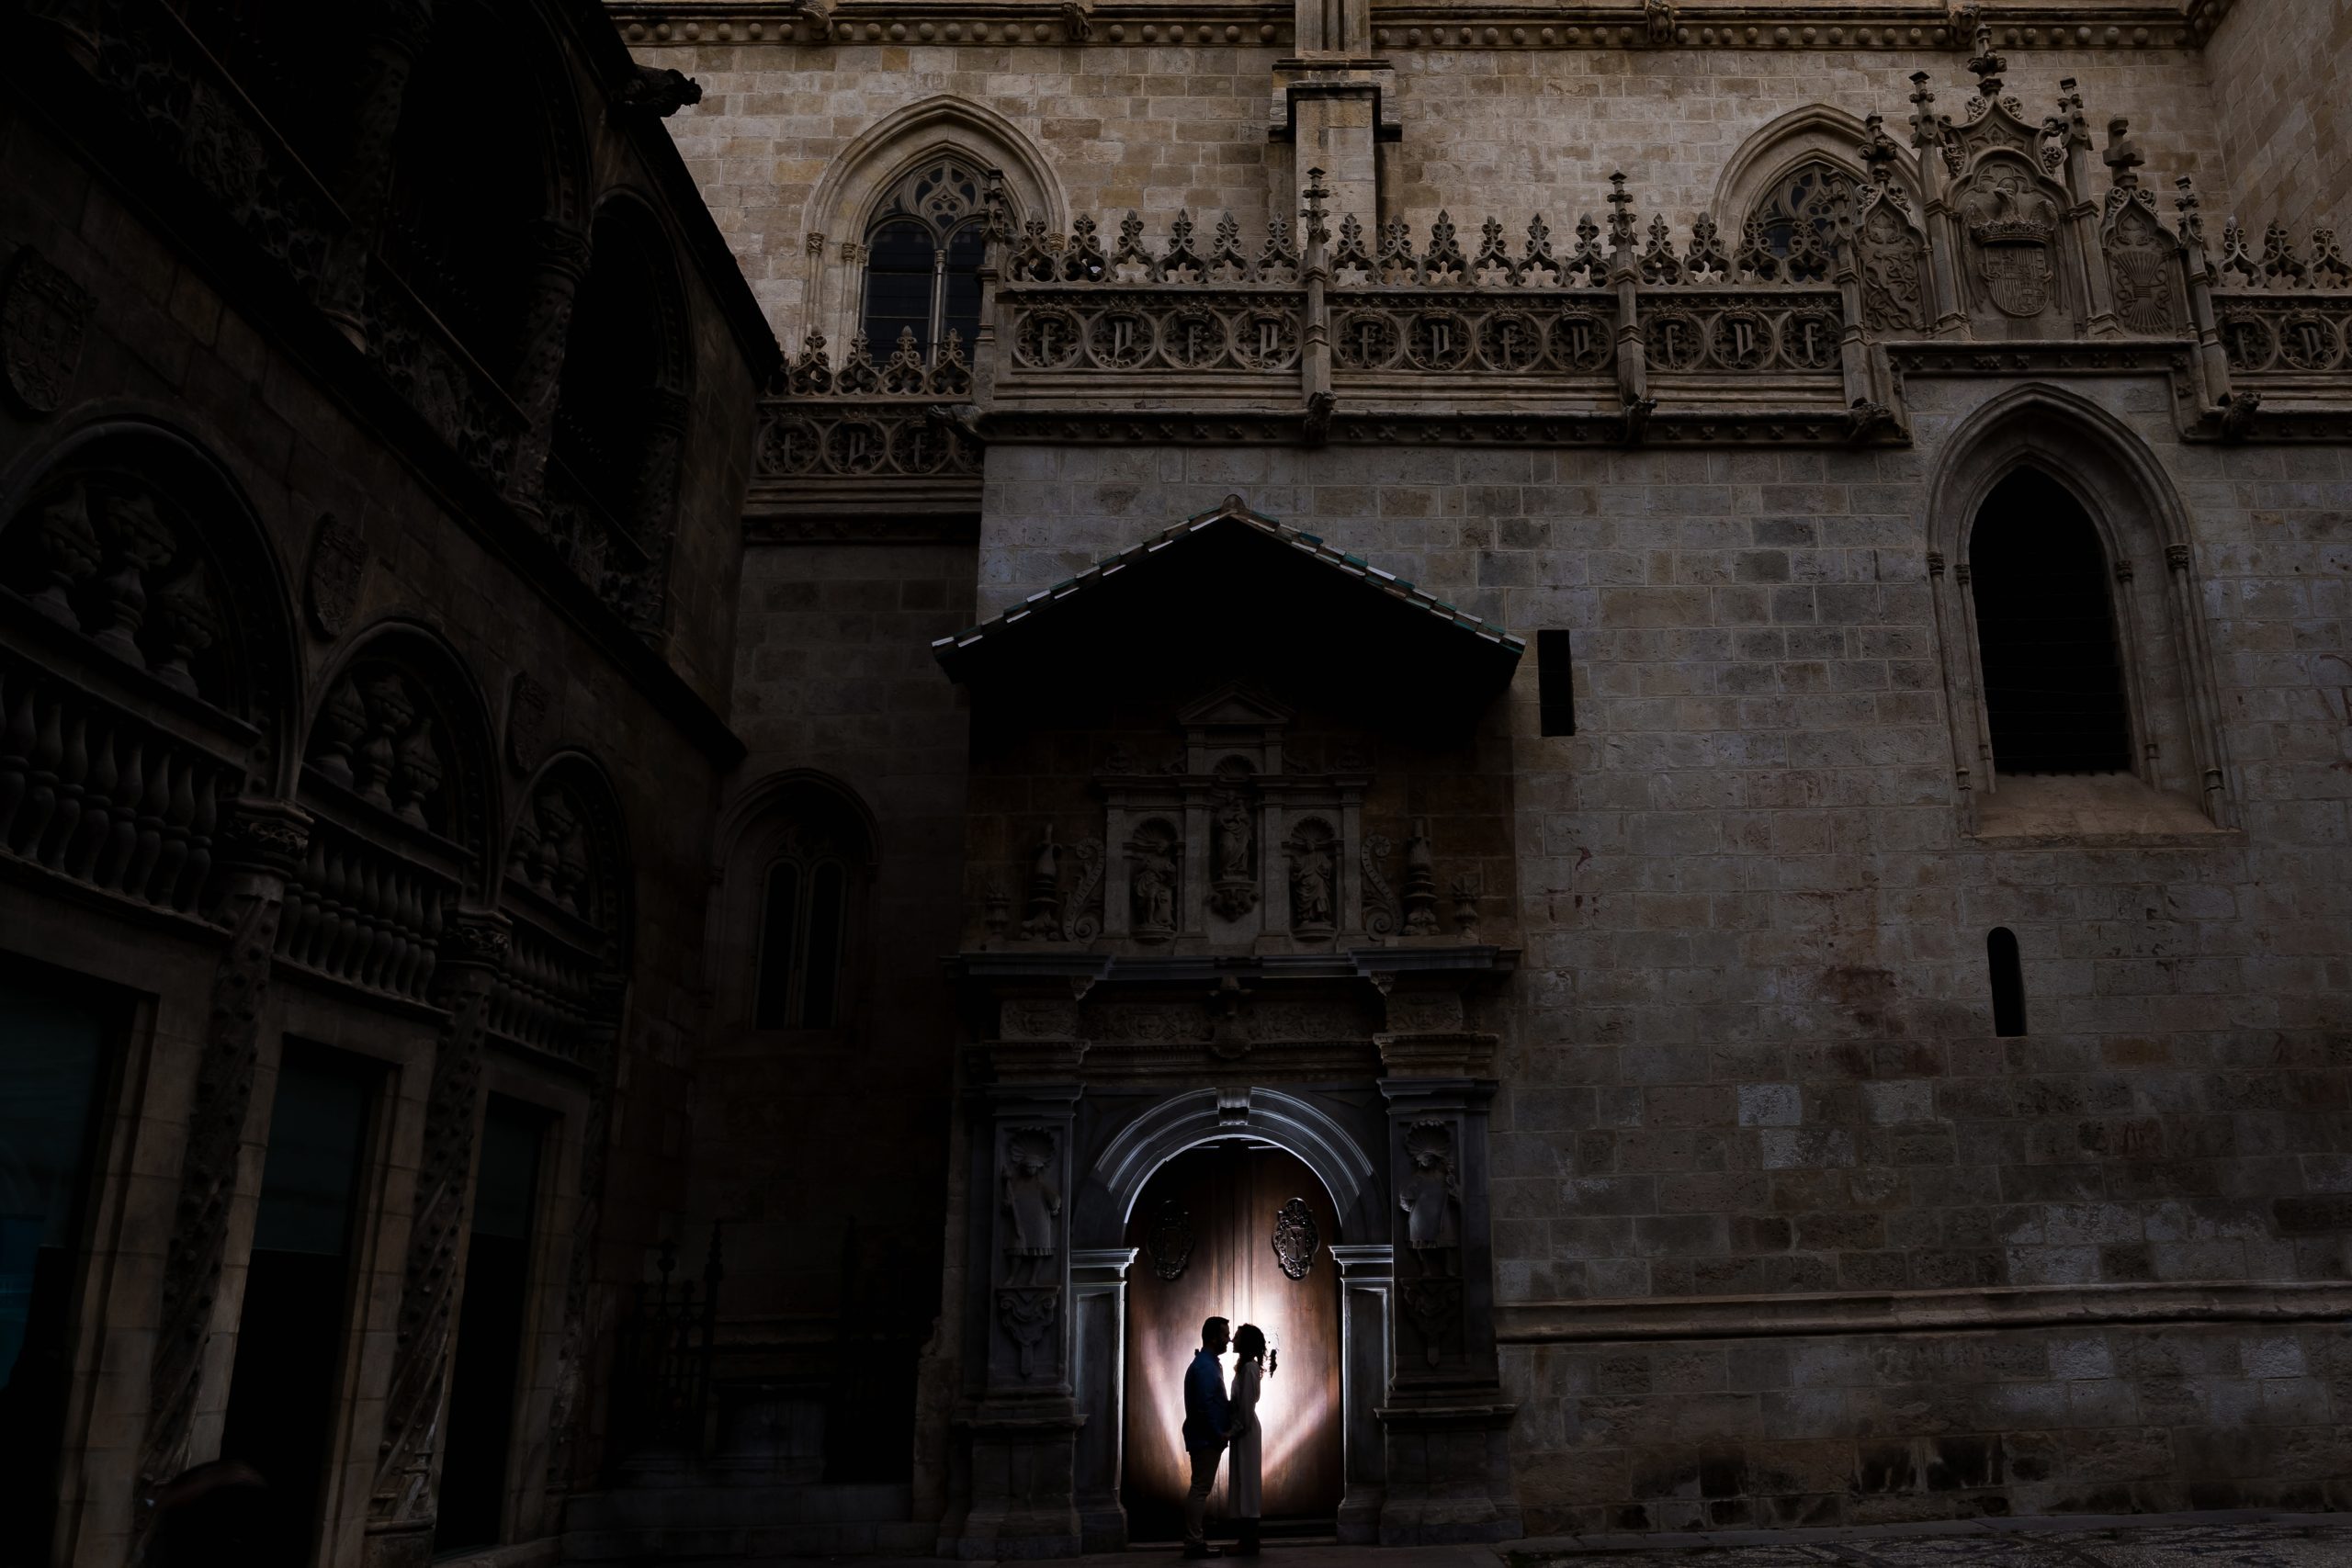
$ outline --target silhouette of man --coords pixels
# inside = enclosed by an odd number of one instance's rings
[[[1219,1359],[1229,1344],[1229,1325],[1226,1318],[1214,1316],[1204,1322],[1201,1345],[1184,1377],[1185,1416],[1182,1432],[1191,1467],[1191,1481],[1184,1506],[1183,1557],[1204,1558],[1220,1555],[1205,1540],[1205,1507],[1230,1431],[1228,1399]]]

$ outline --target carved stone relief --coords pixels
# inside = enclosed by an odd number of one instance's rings
[[[2054,244],[2060,212],[2056,202],[2041,189],[2040,174],[2020,158],[1996,158],[1983,164],[1955,204],[1967,231],[1972,269],[1981,296],[2003,314],[2014,319],[2036,318],[2051,305],[2056,273]]]
[[[1219,791],[1213,805],[1212,848],[1214,879],[1209,906],[1227,920],[1238,920],[1257,907],[1259,890],[1254,819],[1248,798],[1236,787]]]
[[[1292,932],[1301,937],[1318,938],[1331,936],[1337,926],[1339,860],[1342,846],[1330,826],[1317,818],[1308,818],[1299,823],[1283,846],[1289,863]]]
[[[1049,1286],[1004,1287],[997,1292],[998,1317],[1016,1348],[1018,1375],[1025,1381],[1032,1376],[1037,1352],[1057,1322],[1059,1289]]]
[[[2177,243],[2165,232],[2147,192],[2120,193],[2102,240],[2113,286],[2117,314],[2127,331],[2146,335],[2168,335],[2176,331],[2173,280]]]
[[[1321,1241],[1312,1213],[1303,1199],[1295,1197],[1283,1203],[1276,1213],[1272,1238],[1272,1250],[1284,1275],[1295,1280],[1307,1278]]]
[[[230,708],[240,696],[232,653],[238,638],[218,574],[198,543],[198,533],[175,500],[133,472],[84,474],[62,482],[28,505],[0,540],[0,571],[45,616],[85,636],[94,647],[187,694]]]
[[[23,413],[39,418],[54,412],[63,405],[81,356],[94,297],[66,273],[29,246],[17,251],[0,284],[0,361],[10,400]]]
[[[526,672],[517,672],[511,686],[507,728],[507,754],[510,764],[518,772],[527,774],[537,769],[546,753],[546,729],[551,701],[549,690]]]
[[[1052,1279],[1052,1260],[1059,1255],[1058,1232],[1063,1200],[1052,1168],[1056,1156],[1055,1135],[1047,1127],[1017,1128],[1009,1136],[1002,1179],[1002,1205],[1008,1217],[1007,1282],[1023,1286],[1043,1285]]]
[[[1170,1282],[1182,1277],[1186,1269],[1195,1242],[1187,1213],[1175,1199],[1162,1199],[1147,1238],[1147,1246],[1157,1278]]]
[[[371,549],[361,529],[330,512],[322,513],[314,531],[306,586],[306,605],[311,628],[320,637],[330,640],[341,635],[356,609],[370,559]]]
[[[1176,934],[1179,904],[1178,892],[1183,845],[1175,829],[1163,821],[1148,821],[1127,843],[1132,932],[1140,941],[1163,942]]]
[[[414,826],[440,832],[446,822],[446,808],[440,797],[446,769],[435,742],[433,720],[401,671],[378,665],[345,674],[331,692],[314,727],[310,761],[322,774],[381,810],[390,812]]]
[[[1462,1188],[1455,1159],[1453,1130],[1448,1123],[1424,1121],[1411,1125],[1405,1139],[1408,1168],[1398,1181],[1398,1203],[1407,1216],[1407,1241],[1426,1277],[1445,1277],[1459,1273],[1459,1224]]]

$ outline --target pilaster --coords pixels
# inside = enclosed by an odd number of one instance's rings
[[[1074,1479],[1077,1512],[1085,1551],[1123,1551],[1127,1545],[1127,1519],[1120,1496],[1123,1460],[1124,1371],[1127,1274],[1136,1256],[1136,1247],[1075,1249],[1071,1256],[1071,1290],[1077,1407],[1085,1423],[1077,1450]]]
[[[1389,1371],[1394,1356],[1392,1317],[1395,1279],[1394,1247],[1384,1244],[1330,1244],[1327,1248],[1339,1270],[1340,1297],[1340,1350],[1342,1370],[1343,1491],[1337,1519],[1338,1540],[1348,1544],[1375,1544],[1380,1539],[1380,1516],[1385,1494],[1386,1454],[1384,1432],[1376,1413],[1387,1404]]]

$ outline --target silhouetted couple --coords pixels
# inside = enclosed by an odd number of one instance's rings
[[[1191,1480],[1185,1502],[1183,1555],[1192,1559],[1219,1555],[1205,1539],[1205,1506],[1222,1457],[1230,1444],[1229,1506],[1239,1533],[1235,1554],[1256,1556],[1260,1551],[1262,1443],[1257,1411],[1261,1377],[1272,1371],[1265,1336],[1256,1325],[1245,1324],[1228,1338],[1227,1320],[1211,1316],[1203,1325],[1201,1349],[1195,1354],[1184,1379],[1185,1415],[1183,1437],[1191,1466]],[[1238,1356],[1229,1393],[1226,1386],[1220,1359],[1229,1342]]]

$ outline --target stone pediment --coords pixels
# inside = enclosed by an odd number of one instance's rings
[[[1525,640],[1308,533],[1254,513],[1236,495],[1218,507],[1173,525],[1026,599],[996,617],[933,644],[943,669],[958,682],[994,684],[1039,677],[1077,678],[1155,659],[1235,679],[1200,702],[1233,705],[1235,718],[1185,718],[1187,726],[1265,725],[1264,697],[1250,693],[1245,678],[1251,669],[1327,664],[1360,689],[1385,689],[1395,701],[1442,696],[1446,706],[1493,696],[1509,684]]]
[[[1295,716],[1295,711],[1238,682],[1230,682],[1177,712],[1176,723],[1183,728],[1250,728],[1287,725]]]

